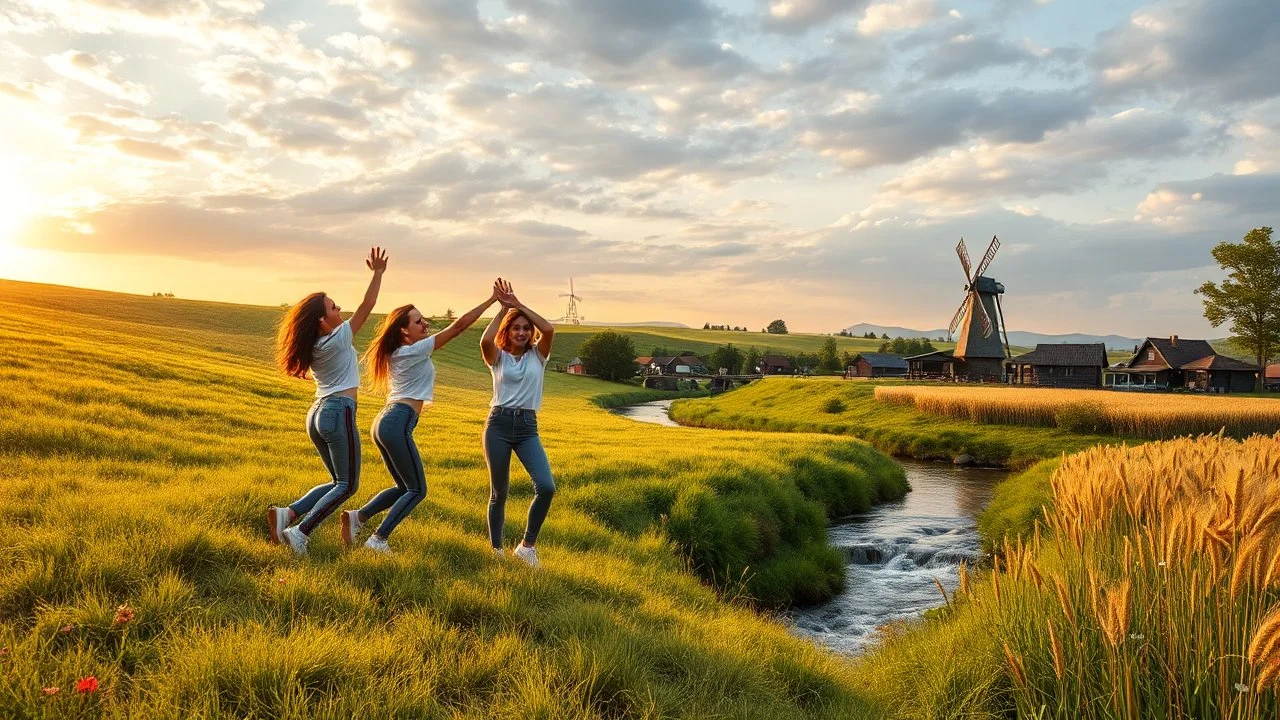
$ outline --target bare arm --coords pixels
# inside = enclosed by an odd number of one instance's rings
[[[379,294],[382,276],[387,266],[387,253],[379,247],[371,248],[369,257],[366,261],[366,265],[374,272],[362,302],[348,321],[354,336],[359,331],[367,320],[375,304]]]
[[[481,339],[481,347],[482,357],[487,365],[492,366],[498,361],[498,349],[495,341],[497,336],[498,330],[503,318],[509,308],[504,300],[498,311],[487,327]],[[505,296],[501,284],[501,278],[494,284],[494,293],[501,301]]]
[[[477,321],[486,309],[497,301],[496,289],[487,300],[461,316],[455,320],[448,326],[433,336],[435,338],[433,350],[438,351]]]

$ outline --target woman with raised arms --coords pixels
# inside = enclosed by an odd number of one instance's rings
[[[413,433],[423,410],[433,402],[435,371],[432,355],[472,325],[499,298],[496,287],[486,301],[466,313],[432,336],[428,320],[411,304],[394,309],[380,325],[364,357],[375,391],[387,391],[386,404],[372,426],[372,437],[394,482],[393,486],[381,491],[359,510],[342,512],[342,538],[347,545],[353,544],[362,525],[380,513],[388,512],[376,531],[365,542],[366,547],[379,552],[390,552],[388,541],[392,532],[425,496],[427,489],[421,457]]]
[[[539,563],[534,544],[547,515],[556,489],[547,457],[538,434],[537,413],[541,406],[544,372],[554,336],[554,326],[521,303],[514,294],[510,284],[499,278],[494,290],[505,311],[496,314],[481,339],[482,356],[492,372],[493,396],[483,436],[483,445],[491,482],[491,494],[488,509],[488,529],[494,553],[503,556],[502,539],[506,501],[509,488],[511,455],[513,451],[532,479],[535,493],[529,509],[526,527],[522,540],[513,554],[536,569]]]
[[[355,426],[356,405],[360,376],[358,361],[353,339],[365,323],[376,302],[387,263],[386,252],[375,246],[365,263],[373,275],[361,304],[347,321],[342,320],[340,307],[322,291],[308,295],[288,312],[279,329],[277,340],[277,362],[286,375],[305,379],[310,371],[316,385],[316,399],[307,416],[308,432],[330,476],[329,482],[317,485],[289,506],[269,508],[268,515],[270,536],[275,542],[288,544],[297,555],[304,555],[314,529],[344,503],[358,488],[361,458],[359,436]]]

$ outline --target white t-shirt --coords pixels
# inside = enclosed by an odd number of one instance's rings
[[[522,408],[536,411],[540,409],[546,360],[536,346],[531,348],[518,358],[499,348],[496,362],[490,367],[494,391],[490,407]]]
[[[316,384],[316,397],[321,398],[346,390],[359,387],[360,381],[357,354],[353,344],[353,333],[348,320],[328,334],[319,338],[314,345],[312,362],[310,368]]]
[[[388,402],[404,399],[418,400],[431,404],[433,397],[435,370],[431,357],[435,343],[435,335],[412,344],[403,346],[393,352],[390,359],[390,372]]]

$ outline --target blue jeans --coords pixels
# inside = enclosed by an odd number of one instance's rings
[[[534,497],[529,508],[524,543],[533,546],[548,512],[556,489],[547,457],[538,434],[536,411],[496,407],[491,409],[483,434],[483,445],[491,482],[491,494],[488,509],[488,525],[491,542],[494,548],[501,548],[505,508],[509,488],[511,455],[513,451],[530,476],[534,486]]]
[[[385,540],[426,495],[426,483],[422,462],[413,436],[418,420],[418,413],[404,403],[391,403],[384,408],[374,423],[372,437],[395,484],[374,496],[358,513],[358,518],[364,523],[382,511],[389,511],[375,534]]]
[[[361,459],[359,437],[355,427],[356,400],[345,396],[330,396],[316,400],[307,416],[308,432],[331,478],[330,482],[315,487],[289,506],[296,514],[303,517],[298,528],[309,536],[317,525],[343,504],[358,489]]]

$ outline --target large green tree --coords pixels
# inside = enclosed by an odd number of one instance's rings
[[[742,352],[731,343],[717,348],[708,357],[708,365],[711,372],[716,372],[721,368],[726,369],[727,373],[737,375],[742,366],[744,357]]]
[[[1280,347],[1280,244],[1272,240],[1272,227],[1263,227],[1250,230],[1240,243],[1221,242],[1212,251],[1212,255],[1228,276],[1221,284],[1206,282],[1195,291],[1204,296],[1204,315],[1215,328],[1229,322],[1233,343],[1253,353],[1259,367],[1265,367],[1266,360]],[[1256,389],[1262,390],[1263,373],[1259,373]]]
[[[840,359],[837,344],[834,338],[828,337],[824,341],[818,353],[818,363],[821,368],[830,371],[840,370]]]
[[[781,319],[776,319],[768,324],[767,331],[770,334],[788,334],[788,330],[785,321]]]
[[[619,381],[635,375],[636,368],[635,361],[636,354],[631,338],[612,330],[605,330],[593,334],[580,346],[579,355],[585,367],[586,372],[605,380]]]

